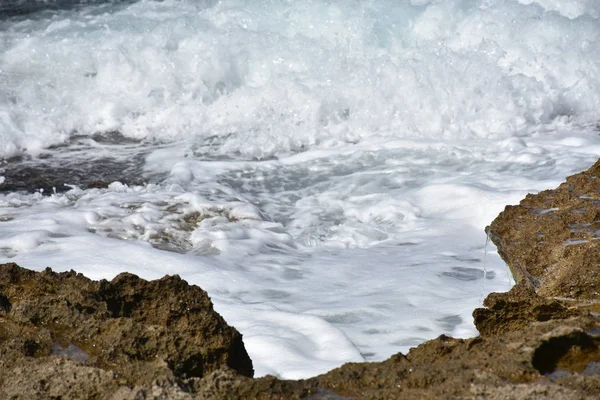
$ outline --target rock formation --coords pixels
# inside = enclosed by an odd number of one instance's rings
[[[24,269],[14,264],[3,264],[0,269],[0,398],[51,398],[62,394],[64,398],[108,398],[119,389],[140,386],[150,387],[193,377],[202,377],[222,368],[229,368],[243,376],[253,376],[252,363],[243,345],[242,336],[214,311],[208,294],[196,286],[191,286],[175,275],[148,282],[126,272],[109,281],[93,281],[75,272],[55,273],[48,269],[39,273]]]
[[[148,282],[126,273],[110,281],[93,282],[74,272],[57,274],[47,270],[38,274],[8,263],[0,266],[0,398],[123,399],[396,399],[598,399],[600,395],[600,161],[587,171],[568,178],[559,188],[527,196],[519,206],[507,206],[487,230],[516,279],[516,286],[507,293],[491,293],[483,304],[487,307],[473,311],[480,337],[461,340],[443,336],[412,349],[407,355],[397,354],[380,363],[349,363],[318,377],[297,381],[283,381],[271,376],[252,380],[252,366],[238,334],[214,311],[206,293],[174,276]]]
[[[498,247],[500,254],[509,266],[516,280],[535,290],[538,295],[547,298],[557,298],[579,307],[586,303],[592,308],[600,311],[596,304],[600,296],[600,218],[600,160],[587,171],[568,177],[557,189],[543,191],[536,195],[529,195],[517,206],[507,206],[488,229],[490,237]]]
[[[544,321],[571,317],[587,310],[593,313],[600,310],[600,160],[588,170],[570,177],[556,189],[543,191],[535,195],[529,195],[517,206],[507,206],[487,229],[490,238],[497,245],[499,252],[508,265],[518,284],[507,294],[492,293],[483,303],[487,308],[474,311],[475,324],[481,334],[498,334],[512,330],[526,329],[532,321]]]

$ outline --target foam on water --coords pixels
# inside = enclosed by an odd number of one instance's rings
[[[26,149],[32,151],[64,139],[74,132],[82,134],[116,130],[135,138],[220,137],[218,153],[263,158],[283,152],[364,140],[374,135],[439,138],[508,137],[527,134],[527,128],[553,122],[560,116],[571,117],[595,113],[600,102],[597,57],[599,46],[596,6],[580,3],[577,21],[546,11],[536,3],[527,6],[511,1],[494,3],[471,1],[428,2],[424,7],[405,2],[363,1],[320,2],[248,2],[142,1],[111,13],[97,13],[93,7],[77,13],[66,11],[46,20],[4,21],[0,55],[2,94],[2,154],[9,155]]]
[[[459,336],[476,335],[470,313],[490,291],[508,290],[511,283],[504,264],[487,241],[483,229],[507,204],[516,203],[527,193],[555,186],[567,175],[585,168],[600,155],[600,139],[596,125],[600,103],[600,42],[599,7],[592,1],[342,1],[187,1],[110,2],[0,20],[0,156],[24,154],[77,163],[109,153],[112,159],[142,159],[145,185],[129,186],[114,181],[107,189],[79,189],[52,195],[13,193],[0,195],[0,257],[33,268],[75,269],[93,278],[109,278],[125,270],[149,279],[175,273],[207,290],[220,313],[242,333],[258,375],[272,374],[291,379],[316,375],[347,361],[381,360],[443,333]],[[117,132],[143,142],[100,146],[84,137]]]

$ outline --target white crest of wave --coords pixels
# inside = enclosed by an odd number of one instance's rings
[[[379,135],[400,137],[501,138],[527,134],[541,124],[595,118],[600,104],[600,26],[597,19],[599,6],[593,1],[417,1],[313,1],[293,2],[236,0],[231,2],[143,1],[105,13],[95,13],[93,8],[77,12],[67,11],[45,20],[4,21],[0,39],[0,153],[5,156],[63,141],[75,132],[82,134],[117,130],[130,137],[170,140],[192,137],[221,136],[219,152],[262,158],[307,147],[330,147]]]

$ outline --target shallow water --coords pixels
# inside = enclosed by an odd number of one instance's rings
[[[347,361],[380,360],[444,333],[462,337],[476,335],[470,314],[490,291],[507,291],[513,282],[483,230],[507,204],[516,204],[525,194],[556,186],[569,174],[588,168],[600,155],[600,137],[597,125],[600,96],[599,8],[590,2],[522,1],[184,1],[90,2],[3,15],[0,25],[0,155],[6,159],[0,171],[7,185],[16,167],[25,164],[60,172],[56,181],[71,185],[66,192],[11,192],[0,194],[0,258],[31,268],[75,269],[93,278],[110,278],[125,270],[149,279],[175,273],[207,290],[220,314],[241,331],[258,375],[273,374],[287,379],[318,375]],[[111,183],[105,188],[87,188],[84,181],[94,175]]]

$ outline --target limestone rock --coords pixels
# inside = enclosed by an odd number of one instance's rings
[[[485,308],[476,308],[473,313],[474,321],[478,331],[482,336],[493,335],[501,335],[511,331],[526,330],[532,322],[540,322],[555,319],[562,319],[579,315],[579,310],[571,309],[565,303],[555,299],[550,299],[539,296],[532,287],[524,281],[519,281],[508,293],[491,293],[484,301]]]
[[[480,337],[472,339],[454,339],[443,335],[411,350],[405,357],[399,354],[381,363],[348,364],[315,379],[323,386],[343,395],[372,399],[425,399],[458,398],[470,399],[481,398],[482,392],[491,398],[513,398],[518,399],[541,398],[595,398],[600,395],[600,375],[584,375],[585,369],[600,357],[600,320],[589,315],[565,320],[556,320],[532,324],[526,331],[515,331],[502,335],[501,339],[494,337]],[[532,385],[538,385],[545,390],[534,389]]]
[[[507,206],[488,228],[489,237],[496,245],[500,254],[509,266],[517,281],[524,281],[542,297],[571,300],[575,306],[588,302],[594,304],[600,296],[600,160],[587,171],[568,177],[557,189],[543,191],[535,195],[529,195],[516,206]]]
[[[200,378],[222,368],[230,368],[240,375],[251,377],[253,373],[252,363],[244,347],[241,335],[214,311],[208,294],[196,286],[191,286],[177,276],[169,276],[153,281],[146,281],[131,274],[122,274],[110,281],[92,281],[74,272],[55,273],[48,269],[42,272],[29,271],[14,264],[2,264],[0,270],[0,398],[9,398],[15,393],[34,393],[38,390],[38,396],[23,395],[17,398],[45,398],[57,391],[57,382],[62,381],[70,388],[62,398],[104,398],[121,387],[156,386],[156,381],[170,381],[177,385],[189,378]]]

